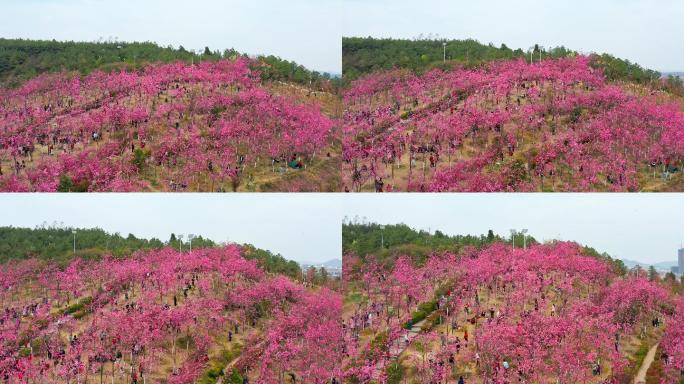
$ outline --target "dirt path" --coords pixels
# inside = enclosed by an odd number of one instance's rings
[[[426,323],[427,315],[425,319],[413,325],[410,330],[407,331],[408,341],[406,341],[404,336],[406,333],[394,340],[390,347],[389,358],[382,360],[376,364],[372,379],[377,379],[390,361],[399,357],[408,347],[413,339],[422,331],[423,327]]]
[[[634,384],[646,384],[646,375],[651,365],[654,360],[658,344],[655,344],[648,352],[644,359],[644,360],[634,380]]]

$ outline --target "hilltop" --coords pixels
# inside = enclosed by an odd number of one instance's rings
[[[136,70],[150,64],[181,62],[189,64],[204,61],[214,61],[249,56],[232,49],[226,49],[222,51],[212,50],[208,47],[199,53],[180,46],[176,48],[171,46],[163,47],[153,42],[102,41],[94,42],[17,39],[0,38],[0,84],[16,86],[41,74],[68,71],[75,71],[85,76],[95,70],[111,71],[123,69]],[[260,55],[252,58],[264,64],[261,74],[265,80],[280,80],[308,86],[314,89],[329,90],[336,88],[336,76],[308,69],[301,65],[272,55]]]
[[[373,261],[379,262],[388,267],[392,266],[399,257],[408,257],[417,265],[424,265],[432,254],[447,252],[457,254],[469,249],[482,249],[497,243],[508,243],[512,241],[519,246],[523,245],[530,246],[541,244],[532,236],[515,230],[513,237],[503,237],[490,230],[485,234],[478,235],[468,234],[448,235],[437,229],[433,233],[423,230],[415,229],[405,224],[382,225],[377,223],[369,222],[348,221],[342,224],[342,249],[343,255],[357,257],[364,262],[367,257],[372,257]],[[628,270],[621,259],[614,258],[604,252],[600,252],[589,246],[579,245],[583,254],[596,258],[610,264],[618,274],[624,274]]]
[[[681,78],[682,72],[661,72],[643,67],[637,63],[606,53],[584,53],[564,46],[544,47],[537,44],[528,49],[512,48],[502,43],[498,48],[491,43],[484,44],[474,39],[433,39],[429,37],[420,37],[413,39],[378,38],[368,37],[343,37],[343,72],[344,82],[348,86],[350,82],[370,73],[395,69],[407,69],[417,73],[422,73],[435,68],[448,69],[456,67],[477,68],[494,61],[521,59],[531,62],[543,60],[573,57],[584,55],[591,57],[591,66],[603,72],[609,81],[634,83],[669,92],[684,97],[684,83]]]
[[[365,74],[380,70],[399,69],[409,69],[416,72],[422,72],[437,67],[448,68],[457,64],[469,67],[475,67],[491,61],[518,59],[534,60],[545,59],[554,59],[580,55],[580,53],[563,46],[546,48],[535,44],[534,48],[526,50],[509,48],[505,43],[496,48],[492,43],[485,45],[474,39],[456,40],[410,39],[402,39],[362,37],[343,37],[343,73],[346,78],[353,80]],[[621,79],[642,83],[650,83],[661,77],[659,72],[641,67],[639,64],[615,57],[609,54],[597,54],[592,64],[597,68],[603,69],[611,80]]]
[[[60,265],[65,265],[76,259],[89,260],[100,260],[106,257],[114,257],[120,259],[131,258],[135,253],[162,249],[168,247],[180,250],[190,248],[190,239],[185,239],[172,233],[166,241],[155,238],[142,238],[130,233],[125,236],[118,233],[110,233],[98,228],[80,228],[55,225],[43,225],[35,228],[9,227],[0,227],[0,264],[22,260],[35,259]],[[269,272],[283,274],[295,278],[301,276],[301,271],[297,263],[267,250],[257,248],[249,244],[242,244],[240,248],[242,256],[249,260],[256,260],[260,267]],[[200,235],[192,237],[192,249],[223,247],[222,245]]]

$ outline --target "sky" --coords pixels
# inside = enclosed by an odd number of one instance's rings
[[[553,194],[382,194],[353,194],[343,201],[343,211],[349,220],[356,216],[381,224],[391,224],[404,223],[413,228],[434,231],[439,230],[447,234],[486,234],[489,229],[502,236],[510,236],[510,229],[528,229],[530,235],[539,241],[556,239],[577,241],[618,258],[639,261],[646,264],[677,260],[677,250],[684,241],[684,194]]]
[[[99,227],[111,233],[118,232],[124,236],[131,233],[138,237],[168,239],[171,233],[201,235],[217,242],[249,243],[282,255],[289,260],[315,263],[341,257],[341,206],[339,194],[176,194],[100,194],[91,193],[87,194],[0,194],[0,226],[33,227],[43,224],[62,223],[66,226],[85,228]]]
[[[202,49],[207,45],[212,50],[234,48],[239,51],[251,54],[272,54],[322,72],[341,73],[341,0],[125,0],[0,0],[0,37],[86,41],[93,41],[118,37],[118,41],[153,41],[163,46],[172,45],[177,48],[181,44],[187,49]]]
[[[383,224],[404,223],[414,228],[451,234],[486,234],[489,229],[502,236],[510,236],[510,229],[528,229],[530,235],[541,241],[557,239],[577,241],[618,258],[633,260],[648,264],[676,260],[677,249],[684,241],[684,194],[483,194],[403,194],[312,194],[308,193],[256,194],[92,194],[0,194],[0,226],[33,227],[44,223],[85,228],[97,227],[126,236],[131,233],[139,237],[167,240],[171,233],[203,235],[217,242],[249,243],[299,262],[322,262],[341,257],[341,224],[343,219],[356,217]]]
[[[684,1],[678,0],[480,0],[344,0],[343,32],[345,36],[366,37],[414,38],[421,34],[439,34],[440,38],[459,39],[472,38],[486,44],[491,42],[498,46],[504,43],[509,47],[527,49],[537,43],[546,47],[564,46],[585,53],[606,53],[638,63],[647,68],[662,71],[684,71]]]

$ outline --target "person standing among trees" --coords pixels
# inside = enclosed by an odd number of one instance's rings
[[[600,376],[601,374],[601,370],[600,359],[597,359],[597,360],[594,366],[593,372],[594,376]]]
[[[379,193],[383,192],[383,189],[384,183],[382,179],[383,178],[377,178],[375,181],[375,191]]]

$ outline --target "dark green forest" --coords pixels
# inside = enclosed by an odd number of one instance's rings
[[[9,39],[0,38],[0,83],[9,86],[16,86],[43,73],[63,71],[77,71],[84,75],[97,69],[107,71],[124,69],[135,70],[151,63],[167,63],[182,61],[187,63],[234,58],[238,56],[247,56],[232,49],[222,51],[212,50],[207,46],[202,52],[193,52],[181,47],[162,47],[152,42],[86,42]],[[263,80],[279,80],[293,82],[319,88],[336,87],[338,80],[333,78],[328,74],[309,70],[300,64],[273,56],[259,56],[259,60],[266,65],[259,67]]]
[[[465,247],[479,248],[495,242],[511,242],[511,237],[502,237],[489,230],[486,235],[448,235],[438,230],[431,232],[414,229],[405,224],[383,225],[382,224],[355,221],[351,222],[344,222],[342,228],[342,238],[343,254],[355,254],[363,259],[369,255],[373,255],[383,263],[391,264],[398,256],[407,255],[417,264],[422,264],[431,253],[446,251],[457,253]],[[583,246],[583,253],[606,261],[612,264],[617,272],[621,274],[626,273],[626,268],[621,260],[613,258],[606,253],[602,253],[588,246]],[[515,232],[514,239],[516,247],[523,245],[523,233]],[[539,243],[534,237],[527,235],[526,242],[528,246]]]
[[[513,49],[502,44],[499,48],[490,43],[486,45],[472,39],[463,40],[405,39],[383,39],[352,37],[343,37],[343,72],[345,81],[351,81],[369,72],[399,68],[405,68],[419,73],[436,67],[447,68],[462,64],[467,67],[475,67],[491,61],[518,58],[524,58],[529,61],[531,52],[533,60],[538,61],[541,52],[542,58],[558,58],[577,55],[577,52],[564,47],[547,48],[536,45],[529,50]],[[603,69],[609,80],[624,80],[642,83],[656,82],[660,77],[659,72],[643,68],[637,64],[607,54],[595,55],[592,66]]]
[[[118,257],[127,257],[139,250],[156,249],[168,246],[179,247],[179,242],[175,234],[171,234],[169,240],[165,241],[155,238],[149,239],[139,238],[132,234],[124,235],[117,233],[111,234],[99,228],[78,228],[51,226],[44,226],[34,228],[0,227],[0,262],[4,262],[14,259],[24,259],[33,257],[45,260],[53,260],[59,262],[64,262],[76,257],[91,259],[96,259],[108,254]],[[214,241],[199,236],[193,240],[193,247],[215,247]],[[76,251],[74,254],[74,230],[76,239]]]
[[[46,261],[53,261],[63,266],[74,258],[98,259],[106,255],[111,255],[115,257],[129,257],[139,250],[157,249],[168,246],[178,249],[182,246],[178,235],[172,233],[167,241],[163,241],[156,238],[147,239],[137,237],[131,233],[125,236],[118,233],[110,233],[98,228],[76,228],[46,225],[35,228],[0,227],[0,263],[5,263],[11,260],[32,258],[36,258]],[[243,247],[243,255],[246,259],[255,260],[268,272],[284,274],[296,278],[301,276],[301,269],[295,261],[287,260],[282,256],[246,243]],[[192,241],[193,249],[219,246],[214,241],[197,235]],[[188,250],[189,244],[187,236],[182,243],[183,250]],[[74,236],[76,241],[74,250]]]
[[[431,253],[443,251],[457,252],[464,247],[469,246],[478,248],[496,242],[510,242],[510,237],[503,238],[495,234],[491,230],[485,235],[456,235],[452,236],[445,234],[438,230],[431,233],[427,231],[414,229],[405,224],[387,225],[382,225],[375,223],[353,222],[343,223],[342,232],[342,238],[343,254],[352,253],[362,257],[372,254],[381,258],[393,259],[400,255],[408,255],[418,262],[424,261]],[[516,243],[523,244],[523,235],[519,233],[515,236]],[[535,244],[537,240],[527,235],[527,245]]]
[[[282,274],[295,278],[300,278],[302,273],[301,269],[298,263],[294,261],[285,259],[285,258],[278,254],[274,254],[269,251],[257,248],[249,244],[245,244],[243,247],[243,256],[249,260],[257,260],[262,267],[268,272]]]

